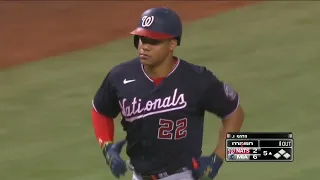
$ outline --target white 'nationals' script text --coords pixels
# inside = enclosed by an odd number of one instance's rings
[[[120,106],[122,111],[122,114],[125,118],[125,120],[131,122],[137,119],[143,118],[151,115],[163,113],[185,108],[187,105],[187,103],[184,98],[184,93],[178,94],[178,88],[176,88],[173,93],[173,95],[162,98],[158,98],[153,100],[149,100],[145,102],[141,102],[141,100],[136,97],[133,98],[132,102],[128,102],[125,98],[119,101]]]

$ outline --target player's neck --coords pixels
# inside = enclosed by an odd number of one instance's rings
[[[144,67],[145,71],[149,77],[154,78],[160,78],[167,77],[172,71],[175,68],[177,59],[176,58],[172,56],[168,56],[162,63],[156,66],[150,67],[148,66]]]

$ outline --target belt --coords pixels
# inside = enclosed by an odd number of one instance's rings
[[[160,173],[152,175],[145,175],[137,173],[136,174],[140,176],[140,178],[141,176],[143,180],[156,180],[164,178],[169,176],[175,174],[187,171],[188,169],[187,167],[184,167],[180,168],[176,170],[165,172]]]

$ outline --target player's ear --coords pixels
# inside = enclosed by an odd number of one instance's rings
[[[175,39],[171,39],[170,42],[169,49],[172,51],[177,47],[178,41]]]

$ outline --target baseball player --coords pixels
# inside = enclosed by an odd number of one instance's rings
[[[143,12],[137,28],[130,33],[134,35],[134,45],[138,52],[139,56],[133,59],[120,64],[112,68],[97,91],[93,100],[92,120],[96,136],[100,144],[105,158],[114,176],[118,178],[126,173],[127,169],[126,162],[119,156],[122,148],[126,142],[126,152],[130,159],[130,163],[133,169],[133,180],[154,180],[158,179],[169,180],[184,179],[182,180],[214,179],[223,163],[225,155],[225,138],[227,132],[239,132],[244,119],[244,114],[239,102],[238,93],[227,84],[220,80],[207,68],[190,63],[174,55],[174,50],[181,44],[182,26],[180,18],[176,12],[167,8],[152,8]],[[211,154],[201,155],[205,111],[215,114],[222,119],[222,124],[218,144]],[[126,134],[126,140],[114,142],[114,120],[121,112],[122,118],[121,123]]]

